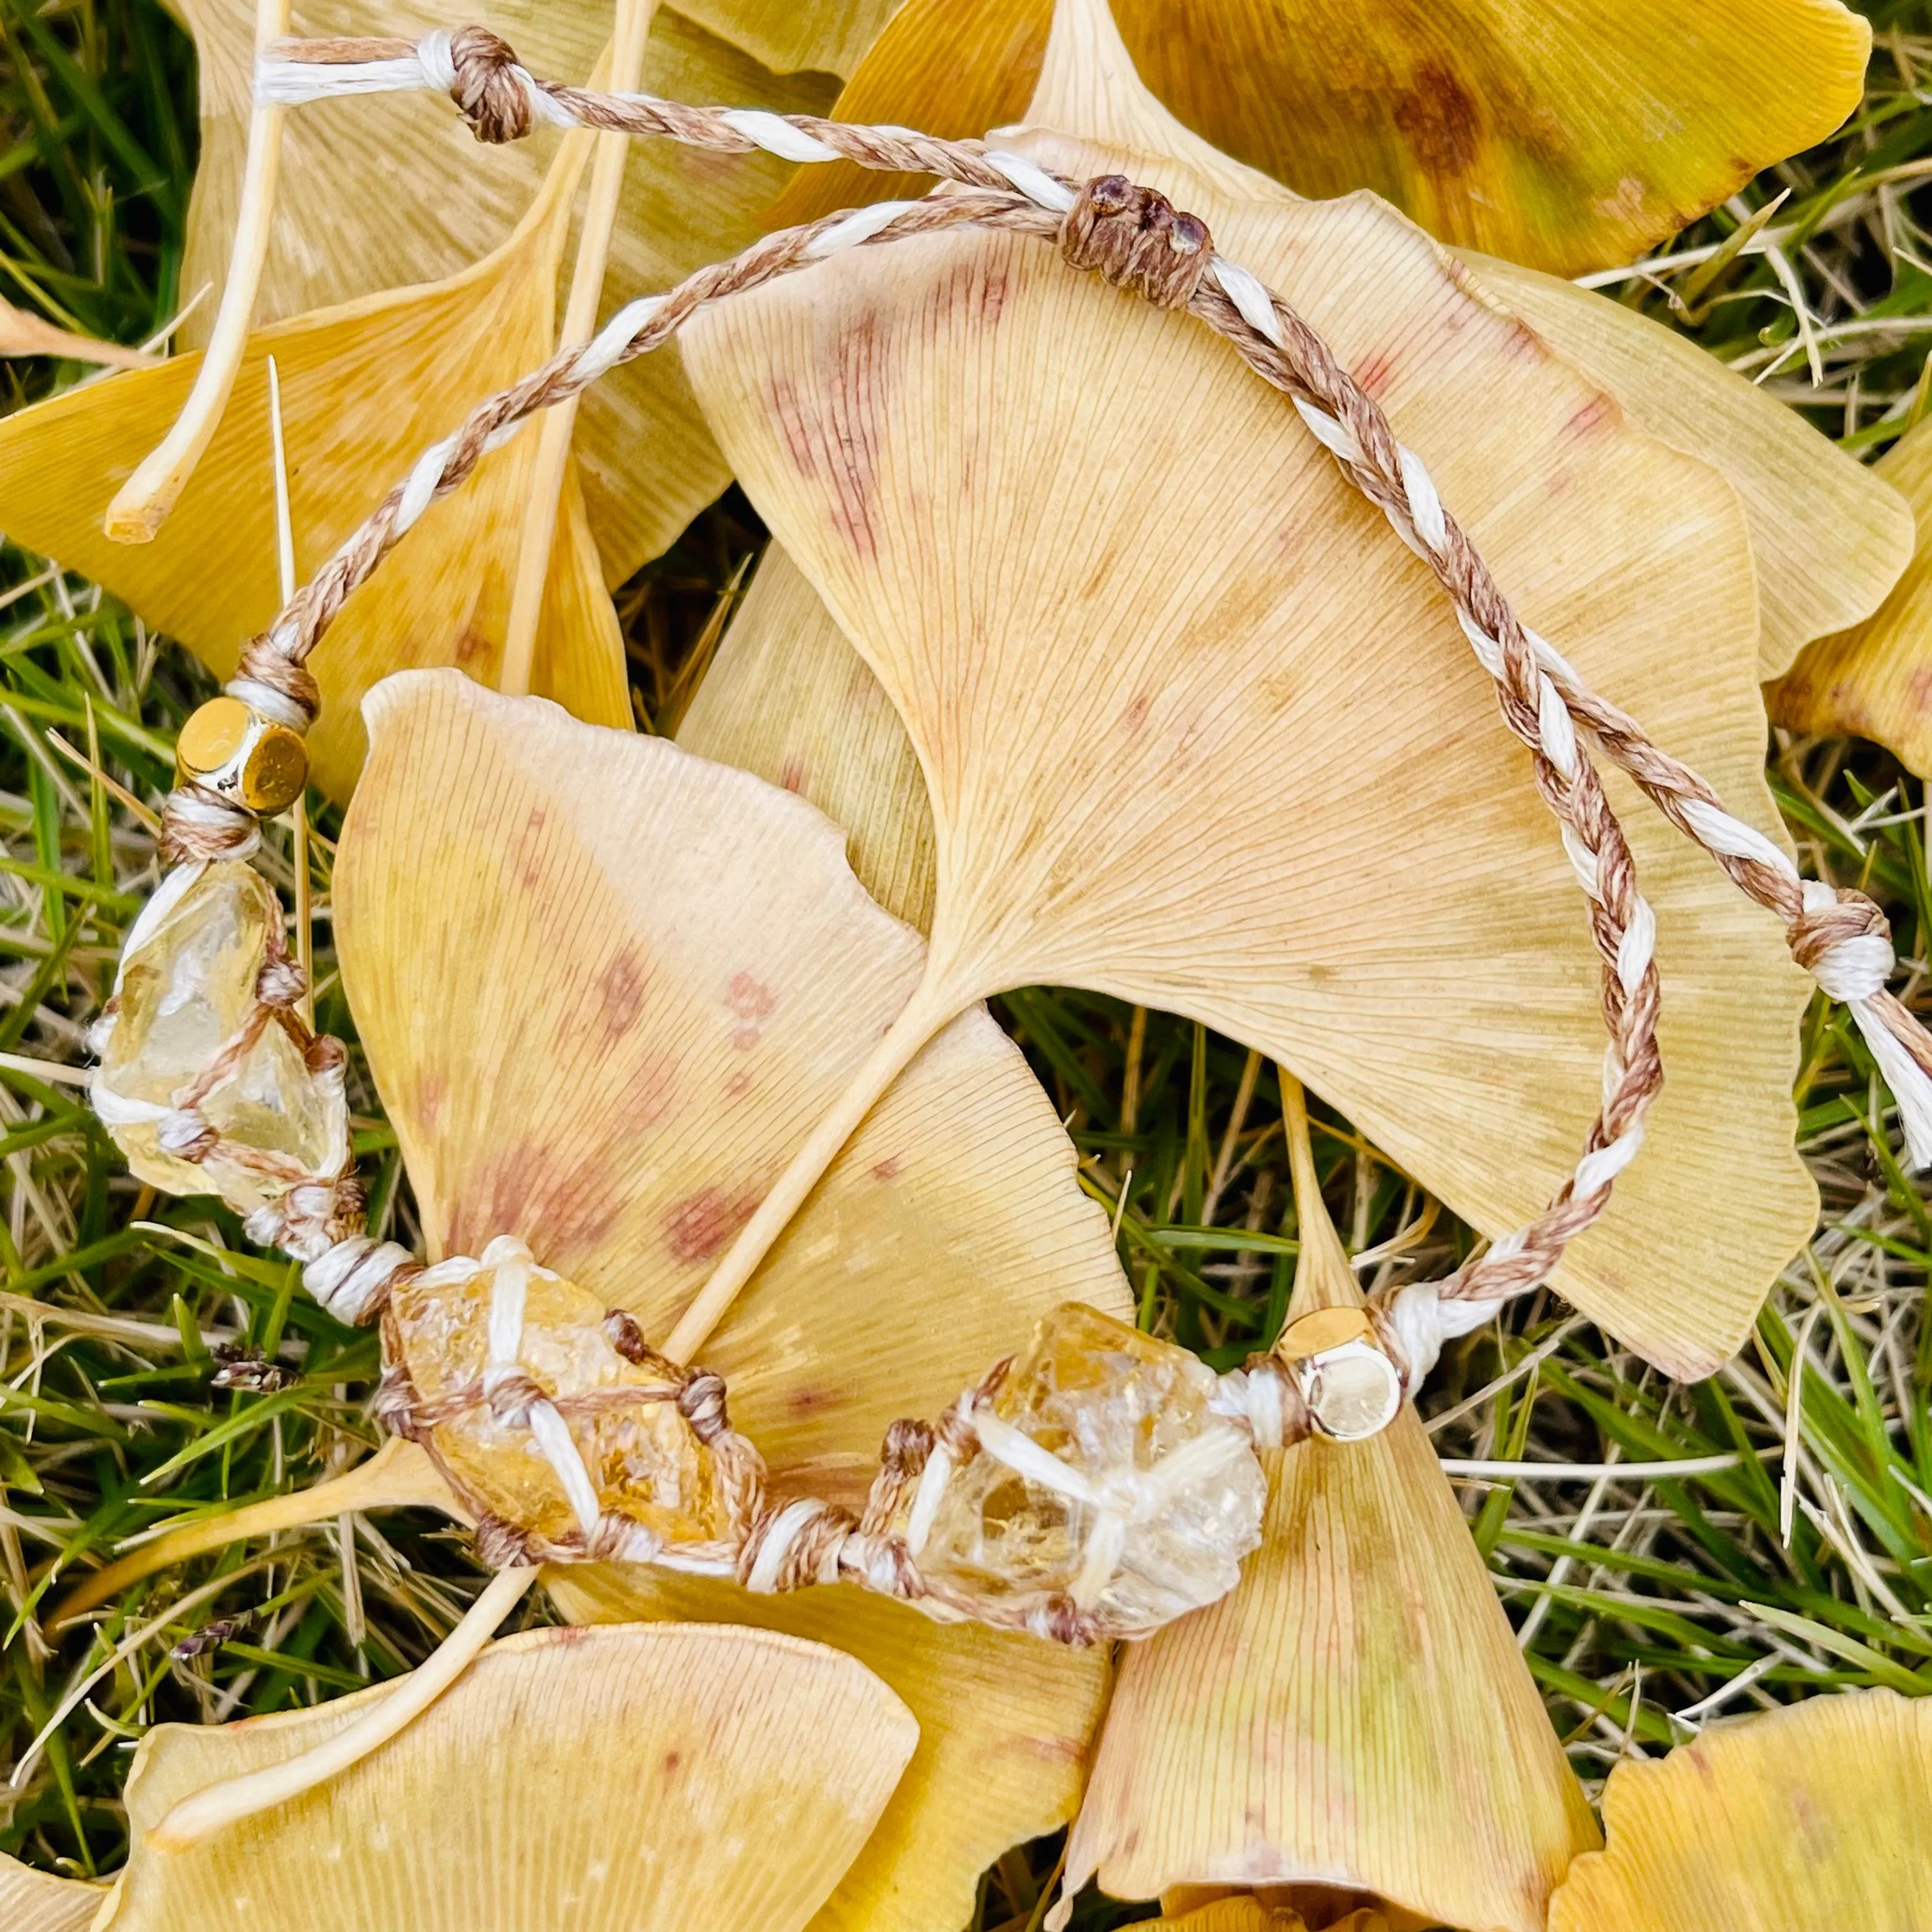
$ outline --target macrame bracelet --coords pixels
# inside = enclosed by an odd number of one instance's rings
[[[1585,747],[1598,747],[1785,926],[1793,954],[1831,996],[1847,1000],[1897,1095],[1914,1160],[1932,1159],[1932,1042],[1886,986],[1894,962],[1883,915],[1864,895],[1804,882],[1776,844],[1724,811],[1710,788],[1588,689],[1547,643],[1524,629],[1414,453],[1305,323],[1249,273],[1215,251],[1204,224],[1119,176],[1075,184],[1015,154],[895,130],[593,93],[532,79],[494,35],[470,28],[421,41],[282,43],[257,70],[262,98],[288,102],[415,86],[449,92],[484,139],[515,139],[538,120],[664,136],[706,147],[942,176],[962,191],[852,210],[777,234],[620,312],[590,344],[567,347],[513,387],[484,400],[430,450],[248,649],[228,697],[247,708],[248,730],[305,731],[320,703],[304,663],[340,607],[429,506],[536,412],[573,397],[610,369],[664,343],[703,306],[853,248],[972,225],[1054,240],[1067,261],[1164,308],[1186,308],[1292,400],[1304,422],[1444,584],[1512,730],[1534,754],[1536,777],[1586,893],[1604,973],[1606,1096],[1581,1159],[1544,1215],[1447,1278],[1373,1298],[1356,1334],[1292,1328],[1278,1354],[1218,1380],[1206,1406],[1247,1445],[1374,1433],[1431,1367],[1443,1342],[1488,1321],[1502,1301],[1544,1282],[1569,1241],[1598,1217],[1641,1142],[1642,1113],[1659,1085],[1654,914],[1636,889],[1632,856]],[[934,1572],[924,1541],[950,1482],[981,1456],[1094,1516],[1101,1552],[1124,1543],[1160,1486],[1102,1492],[1081,1472],[1056,1473],[992,1408],[1005,1386],[1003,1364],[936,1425],[896,1424],[862,1515],[806,1498],[768,1506],[758,1452],[729,1428],[718,1378],[662,1363],[662,1394],[545,1389],[520,1368],[521,1294],[492,1298],[489,1360],[476,1384],[424,1400],[400,1370],[400,1337],[388,1335],[398,1294],[442,1292],[527,1255],[420,1267],[404,1250],[362,1234],[344,1127],[339,1169],[296,1172],[249,1229],[304,1258],[305,1285],[344,1320],[385,1319],[390,1368],[382,1406],[394,1424],[428,1441],[478,1414],[528,1442],[569,1500],[575,1531],[548,1538],[484,1511],[486,1544],[504,1560],[619,1555],[729,1571],[754,1588],[852,1577],[945,1615],[968,1615],[1077,1641],[1149,1627],[1102,1604],[1111,1582],[1100,1564],[1080,1589],[984,1599]],[[725,1534],[680,1546],[602,1508],[571,1424],[652,1402],[670,1402],[718,1467]],[[248,856],[260,839],[240,751],[221,769],[193,775],[166,801],[162,850],[185,870]],[[253,1012],[216,1059],[232,1070],[268,1024],[290,1024],[287,964],[278,950],[266,961]],[[170,1149],[206,1162],[224,1142],[194,1124],[204,1076],[170,1110]],[[310,1035],[304,1061],[340,1084],[340,1067]],[[643,1340],[614,1325],[610,1347],[633,1360]]]

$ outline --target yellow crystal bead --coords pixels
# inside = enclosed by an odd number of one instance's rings
[[[992,1415],[1057,1460],[1068,1479],[1045,1481],[1030,1456],[1026,1474],[1001,1459],[1017,1451],[997,1432],[981,1430],[981,1450],[952,1475],[916,1558],[927,1578],[987,1601],[1066,1594],[1126,1634],[1150,1630],[1222,1596],[1238,1582],[1241,1559],[1258,1544],[1267,1482],[1246,1432],[1209,1408],[1218,1378],[1189,1351],[1166,1343],[1081,1304],[1067,1304],[1044,1318],[995,1397]]]
[[[714,1460],[670,1396],[676,1384],[652,1360],[632,1360],[617,1347],[604,1304],[584,1288],[545,1269],[530,1268],[518,1366],[560,1409],[604,1515],[623,1517],[674,1544],[718,1540],[728,1527]],[[424,1412],[481,1386],[488,1358],[488,1331],[495,1270],[467,1262],[444,1264],[397,1286],[383,1319],[386,1352],[406,1378],[413,1407]],[[430,1426],[428,1445],[460,1496],[526,1535],[567,1544],[580,1530],[562,1482],[526,1420],[500,1418],[488,1402],[477,1402]],[[571,1398],[630,1388],[642,1399],[620,1406],[573,1410]]]
[[[205,702],[185,722],[177,740],[176,760],[181,775],[238,802],[259,815],[272,815],[288,808],[301,796],[307,780],[308,753],[301,734],[256,712],[238,698],[224,694]]]
[[[95,1082],[95,1103],[131,1169],[139,1178],[172,1194],[218,1193],[242,1213],[266,1204],[280,1188],[218,1153],[199,1165],[173,1157],[158,1145],[156,1111],[175,1108],[255,1008],[256,980],[283,920],[280,906],[266,880],[244,861],[226,860],[171,873],[136,923],[122,961],[113,1002],[93,1042],[101,1058]],[[348,1155],[346,1109],[340,1080],[317,1077],[280,1025],[268,1024],[231,1077],[200,1104],[207,1123],[235,1144],[284,1155],[312,1174],[340,1172]]]

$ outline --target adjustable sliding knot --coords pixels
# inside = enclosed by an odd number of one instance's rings
[[[1082,188],[1061,224],[1058,239],[1063,256],[1075,268],[1095,271],[1112,284],[1140,295],[1157,308],[1184,308],[1193,297],[1213,255],[1209,228],[1198,216],[1177,210],[1163,195],[1116,174],[1091,179]]]
[[[469,25],[448,36],[448,92],[478,142],[494,146],[523,139],[531,127],[532,108],[528,86],[514,50],[499,36],[482,27]]]
[[[1896,964],[1888,922],[1877,905],[1861,892],[1838,890],[1816,881],[1806,881],[1802,886],[1803,908],[1789,928],[1790,946],[1795,961],[1811,974],[1822,989],[1832,999],[1849,1003],[1870,998],[1885,989]]]
[[[256,998],[265,1006],[285,1010],[297,1006],[308,989],[308,978],[298,963],[286,958],[271,958],[259,970],[256,986]]]
[[[396,1243],[378,1240],[364,1233],[351,1232],[339,1239],[319,1256],[307,1262],[303,1271],[303,1286],[312,1298],[337,1320],[352,1327],[372,1321],[382,1312],[395,1286],[423,1270],[410,1252]]]
[[[298,1260],[310,1264],[323,1260],[338,1245],[361,1236],[367,1213],[366,1190],[353,1176],[298,1181],[285,1189],[272,1203],[252,1210],[244,1219],[244,1229],[251,1240],[264,1246],[278,1246]]]

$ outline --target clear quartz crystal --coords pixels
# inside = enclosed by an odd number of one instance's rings
[[[646,1399],[582,1414],[565,1412],[568,1426],[604,1514],[621,1515],[674,1544],[721,1538],[728,1527],[714,1457],[692,1432],[674,1400]],[[500,1420],[481,1402],[433,1426],[429,1447],[459,1493],[472,1504],[525,1533],[560,1543],[579,1529],[562,1484],[525,1421]],[[385,1336],[421,1406],[481,1384],[488,1356],[488,1321],[496,1270],[486,1266],[457,1280],[461,1268],[444,1266],[398,1285],[385,1318]],[[676,1385],[663,1367],[621,1354],[606,1325],[605,1306],[587,1290],[547,1270],[530,1270],[518,1364],[524,1373],[552,1398],[626,1388],[667,1395]]]
[[[1218,1378],[1190,1352],[1150,1337],[1082,1304],[1066,1304],[1045,1318],[994,1400],[993,1413],[1073,1472],[1084,1499],[1013,1470],[984,1448],[952,1476],[916,1558],[927,1578],[985,1600],[1067,1594],[1124,1634],[1144,1634],[1222,1596],[1236,1584],[1242,1558],[1258,1545],[1267,1482],[1246,1432],[1208,1408]]]
[[[176,1106],[227,1040],[242,1028],[255,1004],[255,984],[283,913],[268,884],[244,861],[212,862],[153,920],[123,958],[112,1021],[102,1031],[99,1080],[116,1096],[162,1107]],[[267,1026],[236,1074],[202,1102],[200,1110],[212,1126],[237,1143],[289,1156],[312,1174],[333,1175],[347,1156],[346,1108],[339,1082],[319,1082],[280,1024]],[[242,1212],[264,1204],[280,1188],[218,1155],[201,1165],[180,1160],[160,1150],[152,1121],[112,1125],[110,1130],[136,1177],[172,1194],[218,1193]]]

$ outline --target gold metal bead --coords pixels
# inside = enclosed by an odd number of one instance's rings
[[[1278,1340],[1276,1350],[1296,1384],[1317,1430],[1334,1440],[1352,1442],[1378,1434],[1399,1412],[1402,1393],[1400,1375],[1378,1340],[1366,1311],[1360,1307],[1330,1307],[1311,1312],[1288,1324]]]
[[[301,795],[308,779],[308,754],[302,736],[256,712],[238,698],[224,694],[204,703],[184,723],[177,741],[177,766],[182,776],[233,800],[256,814],[269,816],[289,808]]]

